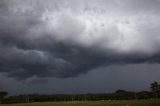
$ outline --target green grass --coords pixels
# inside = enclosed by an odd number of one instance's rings
[[[0,104],[0,106],[160,106],[160,101],[159,99],[155,100],[156,99],[152,100],[134,100],[126,101],[128,100],[122,101],[91,101],[81,102],[77,101],[71,102],[45,102],[39,103],[41,102],[37,103],[21,104]]]

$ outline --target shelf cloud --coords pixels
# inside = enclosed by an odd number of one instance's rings
[[[85,74],[89,71],[99,67],[117,64],[136,64],[147,63],[152,64],[160,62],[160,12],[159,14],[160,6],[160,0],[94,0],[84,1],[86,0],[58,0],[60,1],[52,0],[24,0],[26,1],[18,0],[1,0],[0,3],[0,72],[5,74],[7,76],[20,80],[24,80],[36,77],[40,78],[55,77],[64,78],[71,77],[75,77],[81,74]]]

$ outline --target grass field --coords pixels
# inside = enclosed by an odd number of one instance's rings
[[[0,104],[0,106],[160,106],[160,100],[158,99],[156,100],[136,100],[126,101],[128,100],[124,101],[91,101],[81,102],[77,101],[71,102],[47,102],[37,103],[21,104]]]

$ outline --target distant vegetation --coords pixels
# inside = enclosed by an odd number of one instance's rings
[[[150,84],[150,91],[145,91],[135,92],[122,90],[118,90],[112,93],[102,93],[90,94],[92,93],[84,94],[60,94],[46,95],[34,94],[28,95],[24,95],[12,96],[4,98],[8,93],[4,91],[1,91],[0,94],[0,99],[1,103],[23,103],[40,102],[44,102],[57,101],[55,102],[62,101],[97,101],[114,100],[136,100],[149,99],[160,98],[160,84],[157,83],[159,82],[154,82]]]

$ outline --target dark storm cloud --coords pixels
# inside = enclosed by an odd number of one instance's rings
[[[160,43],[159,30],[160,24],[157,23],[160,22],[158,13],[160,2],[157,0],[153,1],[145,0],[140,1],[122,0],[106,1],[100,0],[87,2],[78,0],[77,2],[71,1],[67,2],[62,0],[58,2],[50,0],[42,1],[44,0],[34,0],[36,1],[29,0],[25,1],[17,0],[13,0],[9,1],[5,0],[1,0],[0,3],[0,71],[6,74],[7,76],[22,80],[47,77],[59,77],[63,78],[70,77],[74,77],[101,66],[105,66],[113,64],[124,64],[153,63],[159,63],[160,61],[159,49]],[[113,7],[117,4],[117,8]]]

